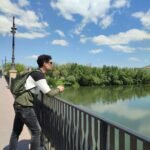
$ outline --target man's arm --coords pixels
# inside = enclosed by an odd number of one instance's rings
[[[45,94],[50,97],[53,96],[54,96],[60,93],[60,91],[57,87],[56,89],[52,89],[47,93]]]
[[[64,91],[64,86],[60,86],[62,85],[58,86],[57,87],[56,89],[52,89],[47,93],[46,94],[46,95],[52,97],[50,96],[54,96]]]
[[[37,86],[40,90],[41,91],[45,94],[49,96],[54,96],[58,94],[59,93],[64,91],[64,86],[59,86],[55,89],[51,89],[47,83],[46,79],[45,78],[44,74],[39,71],[32,73],[31,75],[35,82],[36,88]]]

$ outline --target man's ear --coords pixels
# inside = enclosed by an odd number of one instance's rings
[[[46,62],[43,62],[43,66],[45,66]]]

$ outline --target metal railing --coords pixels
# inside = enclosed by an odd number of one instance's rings
[[[49,98],[41,94],[38,99],[42,99],[36,101],[36,112],[40,122],[42,129],[42,136],[41,140],[43,144],[49,150],[55,149],[56,150],[150,150],[150,138],[142,136],[136,133],[129,129],[123,127],[98,116],[96,114],[89,112],[89,111],[65,101],[58,98],[54,97]]]

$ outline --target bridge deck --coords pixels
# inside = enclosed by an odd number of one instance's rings
[[[6,80],[5,81],[4,77],[0,77],[0,150],[8,150],[8,146],[11,133],[13,125],[14,114],[13,105],[14,99],[8,87]],[[26,150],[30,141],[30,135],[28,130],[25,125],[23,131],[21,134],[19,139],[18,150]]]

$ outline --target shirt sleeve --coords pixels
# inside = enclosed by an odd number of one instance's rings
[[[52,89],[47,93],[45,94],[50,97],[52,96],[55,96],[60,93],[59,89],[57,87],[56,89]]]
[[[51,90],[48,84],[47,83],[46,79],[40,79],[42,80],[37,80],[39,81],[35,82],[35,86],[36,84],[37,88],[41,89],[39,90],[41,91],[45,94],[49,92]]]
[[[45,94],[51,91],[51,90],[48,84],[47,83],[46,78],[45,80],[45,76],[42,72],[38,71],[34,71],[36,72],[31,73],[31,77],[34,79],[36,87],[40,89],[39,90],[43,92]]]

